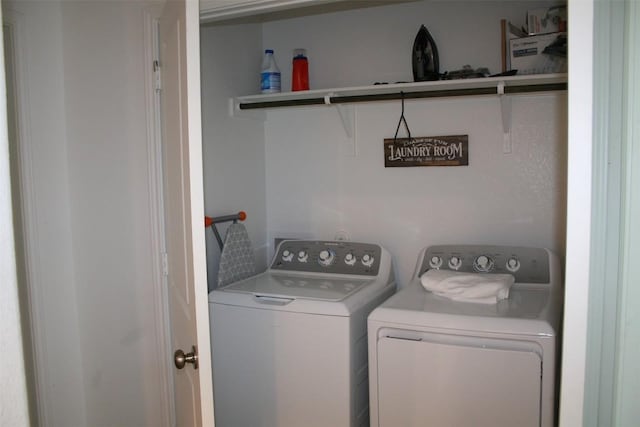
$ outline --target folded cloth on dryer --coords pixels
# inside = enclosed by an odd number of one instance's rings
[[[425,289],[437,295],[449,298],[457,301],[488,304],[495,304],[499,301],[509,297],[509,291],[515,280],[513,275],[507,274],[467,273],[444,270],[429,270],[421,276],[421,283]]]

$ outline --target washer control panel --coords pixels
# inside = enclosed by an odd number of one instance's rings
[[[380,246],[374,244],[336,241],[287,240],[280,243],[271,266],[271,270],[283,270],[307,272],[315,272],[339,274],[348,274],[372,276],[377,276],[380,264],[381,252]]]
[[[550,279],[549,262],[549,255],[546,249],[509,246],[461,245],[439,245],[428,247],[425,251],[419,272],[419,276],[429,269],[443,269],[463,272],[486,273],[503,273],[512,274],[517,282],[524,283],[549,283]]]

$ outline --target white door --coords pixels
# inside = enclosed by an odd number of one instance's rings
[[[167,0],[159,22],[160,64],[162,80],[161,94],[165,221],[169,304],[171,327],[172,357],[175,362],[174,377],[174,390],[176,426],[210,426],[214,425],[205,254],[203,192],[199,57],[199,17],[197,0]]]

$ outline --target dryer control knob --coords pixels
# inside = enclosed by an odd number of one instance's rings
[[[457,270],[461,267],[462,263],[460,257],[456,256],[451,256],[451,257],[448,262],[448,265],[450,269]]]
[[[429,266],[434,269],[439,269],[442,265],[443,261],[441,257],[436,255],[435,255],[431,257],[429,261]]]
[[[356,262],[356,256],[352,253],[350,252],[345,255],[344,260],[345,264],[346,264],[349,266],[354,266]]]
[[[335,259],[335,254],[332,250],[328,249],[327,249],[320,251],[318,258],[318,262],[321,266],[326,267],[330,266],[334,261]]]
[[[282,253],[282,260],[285,262],[291,262],[293,258],[293,253],[288,250],[284,250]]]
[[[304,250],[302,250],[298,252],[297,260],[300,262],[305,263],[308,261],[308,253]]]
[[[375,259],[372,255],[368,254],[366,254],[362,256],[361,262],[364,266],[368,267],[372,266],[375,260]]]
[[[494,266],[494,261],[489,257],[485,255],[479,255],[475,260],[473,264],[474,269],[479,272],[486,273],[492,270]]]
[[[521,265],[519,260],[516,256],[512,256],[507,260],[506,265],[507,270],[514,273],[518,271],[519,270]]]

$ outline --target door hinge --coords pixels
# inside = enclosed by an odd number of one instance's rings
[[[162,91],[161,68],[158,60],[154,60],[153,64],[154,80],[154,87],[156,91]]]
[[[162,273],[165,277],[168,276],[168,257],[166,252],[165,252],[161,254],[162,260]]]

